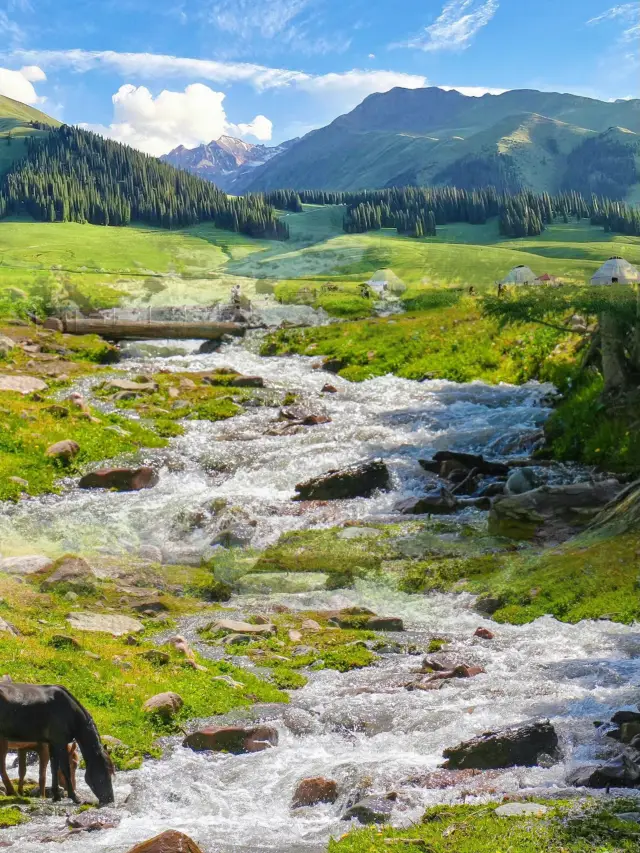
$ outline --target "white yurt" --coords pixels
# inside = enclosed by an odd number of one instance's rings
[[[596,286],[629,285],[636,283],[640,283],[640,273],[636,267],[620,257],[612,257],[604,263],[591,279],[591,284]]]
[[[366,283],[373,291],[380,295],[386,291],[395,294],[400,294],[406,291],[407,287],[401,279],[390,269],[380,269]]]
[[[538,284],[540,283],[536,275],[528,266],[520,265],[521,266],[514,267],[504,279],[499,283],[503,285],[517,285]]]

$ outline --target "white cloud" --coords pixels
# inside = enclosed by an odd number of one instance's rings
[[[500,6],[497,0],[447,0],[439,16],[434,23],[425,28],[423,32],[401,45],[393,45],[420,49],[428,52],[437,51],[458,51],[468,48],[476,34],[491,21]]]
[[[218,0],[213,5],[208,16],[210,22],[215,24],[219,29],[247,39],[256,32],[265,38],[272,38],[287,31],[291,23],[309,4],[309,0],[263,0],[259,4],[253,0]]]
[[[296,88],[310,94],[330,100],[339,109],[345,111],[350,110],[359,104],[363,99],[372,94],[386,92],[397,87],[412,89],[421,88],[427,85],[427,80],[424,76],[388,71],[367,71],[354,69],[350,71],[341,73],[330,73],[313,77],[296,82]]]
[[[0,94],[29,105],[35,105],[44,102],[45,98],[38,95],[32,83],[46,81],[46,74],[38,66],[27,66],[18,71],[0,67]]]
[[[617,21],[622,26],[615,41],[604,54],[607,63],[615,62],[615,69],[634,76],[640,66],[640,59],[637,48],[637,43],[640,38],[640,3],[636,2],[620,4],[612,7],[601,14],[587,21],[587,25],[597,25],[610,21]]]
[[[481,97],[487,94],[494,95],[500,95],[509,90],[499,88],[468,86],[439,86],[439,88],[445,91],[455,90],[468,97]]]
[[[24,37],[24,33],[21,27],[16,22],[9,18],[5,11],[0,9],[0,33],[6,41],[16,44],[21,42]]]
[[[264,116],[257,116],[251,123],[235,125],[228,122],[223,103],[226,94],[214,91],[200,82],[187,86],[183,92],[163,91],[155,97],[146,87],[124,84],[112,97],[114,108],[113,121],[109,126],[99,125],[82,125],[87,128],[150,154],[158,156],[181,144],[191,148],[217,138],[224,134],[252,136],[263,141],[271,138],[272,122]]]

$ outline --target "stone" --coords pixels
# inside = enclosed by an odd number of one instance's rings
[[[151,649],[139,655],[141,658],[155,665],[167,665],[170,660],[170,655],[157,649]]]
[[[216,726],[205,728],[187,735],[183,742],[183,746],[197,752],[204,751],[214,751],[238,754],[260,752],[278,745],[278,732],[274,727],[266,725],[259,725],[253,727],[231,726],[220,727]]]
[[[309,618],[304,620],[301,624],[301,629],[306,632],[318,632],[322,630],[321,625],[315,620]]]
[[[262,624],[258,625],[246,622],[226,619],[222,619],[208,626],[208,630],[215,633],[218,632],[230,634],[243,634],[261,636],[268,636],[276,633],[276,626],[272,624]]]
[[[153,838],[139,844],[129,850],[128,853],[204,853],[201,849],[193,840],[183,833],[173,830],[168,830]]]
[[[493,632],[488,629],[484,627],[478,627],[474,633],[474,636],[487,640],[493,640],[495,636]]]
[[[360,823],[365,825],[378,824],[384,824],[389,822],[391,818],[393,806],[393,801],[387,798],[371,796],[362,799],[346,811],[342,819],[347,820],[355,819]]]
[[[478,598],[474,605],[474,609],[481,614],[490,616],[503,607],[504,601],[500,598],[489,596],[483,596],[485,597]]]
[[[113,810],[99,809],[91,809],[91,810],[67,816],[67,825],[73,829],[88,832],[98,831],[115,828],[121,823],[121,816]]]
[[[592,483],[587,482],[556,486],[545,486],[517,495],[507,495],[493,499],[488,522],[490,534],[516,539],[533,539],[542,527],[552,522],[557,527],[560,523],[575,527],[579,521],[579,510],[601,508],[613,500],[621,489],[620,483],[616,479]]]
[[[622,743],[627,744],[631,743],[636,736],[640,735],[640,721],[631,721],[622,723],[620,729],[621,729],[620,740]]]
[[[7,336],[0,334],[0,355],[7,356],[17,345],[15,341]]]
[[[20,636],[19,631],[10,623],[0,617],[0,633],[9,634],[13,636]]]
[[[454,495],[444,486],[440,486],[439,488],[426,494],[420,498],[410,498],[399,502],[396,506],[396,510],[406,515],[445,514],[449,514],[457,510],[458,502]]]
[[[41,392],[46,390],[48,386],[43,380],[27,375],[12,375],[0,374],[0,391],[14,392],[26,395],[36,392]]]
[[[370,616],[367,620],[365,627],[366,630],[382,631],[399,632],[404,631],[404,626],[402,618],[395,617]]]
[[[324,393],[332,393],[330,394],[338,393],[338,389],[334,386],[330,384],[327,383],[322,387],[321,392]]]
[[[521,495],[533,490],[538,486],[538,482],[535,471],[531,468],[527,467],[523,467],[510,473],[505,486],[505,493],[508,495]]]
[[[567,783],[575,787],[583,787],[599,789],[613,787],[622,787],[635,788],[640,782],[640,765],[625,755],[621,755],[601,765],[587,765],[576,768],[567,775]]]
[[[485,460],[484,456],[452,451],[438,451],[433,457],[433,461],[440,464],[450,461],[454,461],[468,470],[476,469],[478,473],[489,476],[496,476],[507,475],[509,472],[509,468],[506,464]]]
[[[17,575],[31,575],[45,572],[53,566],[53,560],[47,557],[40,555],[29,555],[27,556],[19,556],[0,559],[0,572]]]
[[[337,538],[343,540],[353,540],[365,538],[375,538],[380,536],[381,532],[380,530],[375,528],[355,527],[346,527],[337,534]]]
[[[625,723],[635,722],[640,723],[640,712],[634,711],[623,710],[615,713],[611,718],[611,722],[617,725]]]
[[[145,597],[142,601],[138,601],[130,607],[135,611],[142,614],[147,614],[152,613],[157,614],[167,612],[169,608],[163,601],[157,598],[150,599]]]
[[[327,779],[323,777],[315,777],[302,780],[297,787],[292,799],[292,807],[296,808],[312,806],[323,803],[331,804],[336,802],[338,795],[338,786],[336,781]]]
[[[304,637],[300,631],[294,629],[290,629],[288,633],[289,641],[296,643],[300,643]]]
[[[106,489],[118,491],[135,491],[154,487],[158,482],[158,474],[150,467],[144,466],[137,469],[117,468],[103,469],[87,474],[80,479],[78,486],[82,489]]]
[[[535,803],[521,803],[515,802],[513,803],[507,803],[495,809],[494,814],[499,817],[519,817],[528,816],[541,817],[546,814],[549,810],[547,806]]]
[[[50,317],[45,320],[43,324],[43,328],[47,330],[59,332],[61,333],[64,332],[64,326],[63,322],[58,318],[54,317]]]
[[[240,374],[235,374],[234,370],[229,373],[218,371],[217,372],[203,376],[203,382],[208,385],[217,386],[221,385],[226,386],[252,388],[265,388],[265,383],[263,377],[253,376],[247,376]]]
[[[158,386],[156,382],[152,381],[143,381],[139,382],[123,379],[114,379],[106,383],[106,388],[120,391],[131,392],[140,392],[153,393],[158,390]]]
[[[50,644],[57,649],[80,649],[81,645],[78,640],[70,636],[62,634],[56,634],[51,637]]]
[[[380,459],[355,464],[341,470],[332,470],[295,486],[297,494],[293,500],[337,500],[371,496],[376,490],[387,490],[391,487],[390,475],[386,465]]]
[[[143,709],[146,713],[155,714],[164,719],[169,720],[179,712],[184,704],[181,696],[174,692],[168,691],[150,697],[143,705]]]
[[[77,630],[92,632],[107,633],[116,636],[122,636],[131,633],[136,633],[144,630],[144,625],[136,619],[128,616],[117,614],[101,614],[89,612],[73,612],[66,618],[70,625]]]
[[[446,760],[444,767],[452,769],[483,769],[504,768],[516,766],[536,766],[541,754],[555,754],[558,744],[558,738],[555,730],[548,720],[519,727],[506,728],[496,732],[489,732],[450,748],[444,750],[443,755]]]
[[[83,591],[94,586],[95,575],[92,568],[84,559],[77,557],[65,557],[57,565],[54,572],[42,582],[42,588],[47,589],[52,588],[58,585],[66,585],[73,589]]]

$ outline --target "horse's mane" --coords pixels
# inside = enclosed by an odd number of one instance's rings
[[[90,732],[95,738],[98,744],[102,747],[102,744],[98,730],[92,716],[76,697],[69,692],[63,685],[57,685],[57,688],[63,692],[74,704],[78,708],[82,715]]]

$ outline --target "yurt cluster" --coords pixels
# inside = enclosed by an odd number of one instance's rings
[[[640,271],[624,259],[616,256],[609,259],[599,268],[589,282],[594,286],[607,286],[640,284]],[[545,274],[538,276],[526,265],[521,265],[512,269],[502,281],[498,282],[499,286],[552,285],[562,284],[559,280],[552,276]]]

